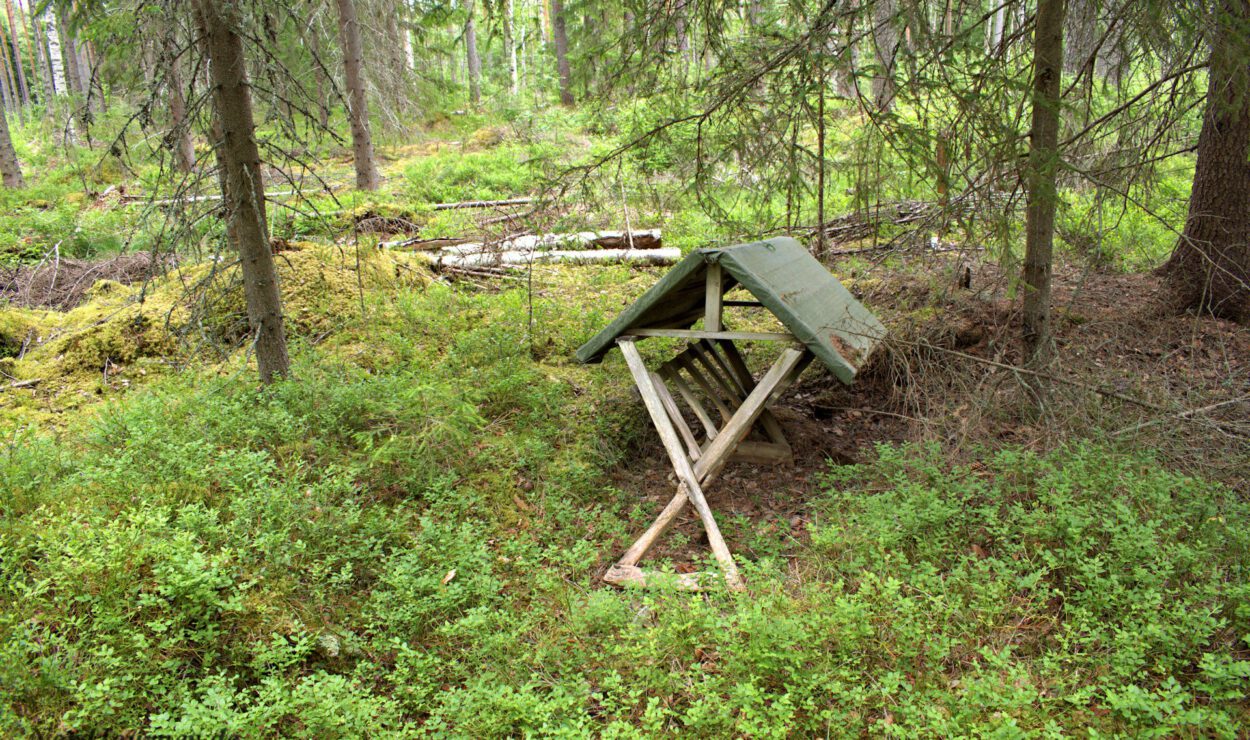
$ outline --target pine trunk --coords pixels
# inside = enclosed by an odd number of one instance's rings
[[[31,101],[30,88],[26,75],[18,38],[19,25],[16,23],[13,0],[6,0],[6,9],[8,21],[9,37],[12,49],[15,74],[17,81],[18,91],[23,105],[29,105]]]
[[[1246,28],[1250,21],[1250,0],[1225,0],[1219,11],[1217,33],[1209,63],[1207,103],[1198,142],[1196,167],[1186,223],[1180,239],[1163,271],[1184,307],[1239,321],[1250,319],[1250,199],[1250,65],[1247,61],[1250,41]]]
[[[1040,0],[1035,30],[1030,148],[1027,170],[1026,245],[1023,274],[1023,301],[1022,332],[1026,368],[1040,372],[1049,367],[1053,356],[1050,315],[1053,239],[1057,200],[1058,142],[1063,51],[1064,0]],[[1044,388],[1037,376],[1030,376],[1029,384],[1040,406],[1044,401]]]
[[[187,110],[181,77],[176,59],[170,57],[167,79],[170,113],[171,137],[175,152],[175,159],[178,170],[187,174],[193,170],[195,162],[195,151],[187,115]]]
[[[46,51],[43,41],[44,35],[41,33],[33,11],[28,10],[25,17],[31,50],[31,61],[34,68],[37,72],[37,78],[39,82],[39,102],[47,107],[54,95],[54,91],[49,67],[46,63]]]
[[[253,332],[261,382],[266,383],[290,373],[279,289],[265,214],[264,191],[246,65],[233,4],[223,4],[213,0],[194,0],[194,5],[208,54],[214,103],[223,135],[218,143],[225,172],[223,196],[226,217],[231,226],[239,253],[250,327]]]
[[[363,71],[363,56],[359,25],[354,0],[337,0],[339,15],[342,51],[344,59],[345,82],[349,98],[349,115],[352,133],[357,187],[362,190],[372,191],[378,188],[380,178],[376,168],[370,128],[369,115]]]
[[[872,80],[872,88],[875,107],[880,111],[888,111],[892,108],[896,90],[894,78],[899,44],[899,35],[895,26],[896,9],[894,0],[878,0],[873,4],[872,37],[877,59],[877,68]]]
[[[0,82],[3,88],[3,98],[7,109],[15,110],[20,103],[16,81],[13,72],[8,52],[6,48],[0,56],[0,72],[3,78]],[[4,27],[0,24],[0,49],[8,45],[6,32]]]
[[[571,72],[568,57],[568,42],[565,17],[562,0],[551,0],[552,26],[552,31],[557,61],[557,69],[559,78],[560,100],[562,105],[569,106],[573,105],[575,101],[571,86]]]
[[[0,183],[9,188],[20,188],[24,186],[24,182],[19,164],[9,131],[7,119],[3,102],[0,102]]]

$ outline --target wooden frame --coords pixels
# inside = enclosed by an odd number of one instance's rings
[[[689,502],[697,512],[726,583],[733,589],[744,587],[704,492],[731,459],[770,464],[792,460],[793,451],[769,405],[795,381],[807,364],[817,359],[843,383],[851,384],[864,358],[885,335],[885,327],[798,242],[785,237],[721,248],[701,249],[686,256],[643,295],[577,350],[577,358],[584,363],[600,362],[615,343],[620,348],[679,482],[677,493],[650,526],[603,576],[610,584],[645,584],[665,579],[682,588],[703,588],[716,580],[714,574],[670,575],[644,572],[638,564]],[[754,378],[735,343],[742,341],[773,341],[789,345],[762,376]],[[724,308],[768,309],[785,330],[739,331],[725,325]],[[657,368],[647,369],[634,343],[647,336],[686,340],[684,349]],[[740,286],[752,300],[726,300],[726,291]]]

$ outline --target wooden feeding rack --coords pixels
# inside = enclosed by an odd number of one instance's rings
[[[885,334],[885,326],[794,239],[777,239],[691,253],[625,311],[577,351],[580,362],[599,363],[614,345],[620,348],[679,481],[678,491],[656,520],[603,577],[611,584],[645,584],[653,577],[637,565],[688,503],[692,503],[702,522],[712,550],[731,589],[743,588],[741,579],[703,492],[731,459],[773,464],[791,460],[791,448],[769,406],[792,384],[807,365],[817,359],[845,384],[852,382],[862,362]],[[786,332],[733,331],[724,327],[723,312],[727,305],[766,308],[781,322]],[[758,380],[752,375],[735,343],[743,341],[774,341],[790,344]],[[647,369],[634,343],[647,336],[689,339],[681,352],[654,371]],[[680,587],[701,588],[708,578],[704,573],[676,576]],[[741,285],[755,300],[725,300],[725,293]],[[702,329],[691,328],[702,318]]]

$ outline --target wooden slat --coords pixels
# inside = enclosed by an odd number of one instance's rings
[[[733,416],[734,410],[727,406],[713,387],[700,371],[698,366],[690,353],[684,352],[675,359],[686,372],[691,377],[717,409],[726,424]]]
[[[708,438],[715,437],[718,433],[719,428],[693,391],[681,376],[679,371],[670,363],[666,363],[660,370],[661,376],[673,383],[688,406],[703,425]]]
[[[707,449],[699,462],[712,461],[705,469],[707,473],[715,474],[722,468],[726,460],[725,452],[731,450],[743,440],[752,425],[769,402],[776,396],[784,392],[813,358],[812,354],[806,350],[786,349],[745,400],[739,410]]]
[[[729,340],[721,340],[717,343],[724,354],[726,362],[748,393],[755,385],[754,379],[744,359],[736,346]],[[788,441],[781,426],[771,411],[766,409],[760,415],[760,424],[766,434],[772,442],[790,448]]]
[[[641,328],[629,328],[626,334],[639,337],[662,337],[696,339],[704,338],[711,339],[782,341],[798,341],[792,334],[777,332],[716,331],[679,329]]]
[[[716,354],[711,344],[706,340],[702,340],[692,344],[690,350],[701,362],[708,371],[712,379],[734,405],[740,403],[747,395],[736,380],[732,372]]]
[[[793,460],[793,452],[789,445],[783,445],[771,442],[760,442],[748,440],[743,442],[732,452],[731,461],[759,464],[767,464],[771,465],[789,462]]]
[[[688,498],[700,516],[714,556],[721,567],[730,588],[740,590],[743,586],[735,564],[701,488],[696,474],[684,450],[642,359],[632,340],[623,339],[618,342],[653,422],[659,434],[683,489],[684,497]],[[723,432],[712,444],[714,450],[720,441],[728,437]],[[725,450],[719,450],[717,454],[724,455]]]
[[[697,460],[701,455],[702,450],[697,439],[691,430],[663,380],[657,373],[651,373],[652,380],[668,415],[685,443],[691,461]]]

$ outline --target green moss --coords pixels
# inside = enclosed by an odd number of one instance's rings
[[[74,408],[158,376],[194,360],[229,357],[247,336],[247,315],[238,267],[221,270],[207,264],[188,267],[141,290],[111,281],[100,281],[88,291],[88,300],[68,313],[11,309],[0,310],[0,356],[15,356],[26,342],[28,351],[5,371],[18,380],[39,380],[36,387],[0,398],[0,415],[27,421],[46,421],[49,414]],[[359,315],[366,298],[379,293],[390,293],[403,285],[424,284],[430,280],[425,270],[406,255],[364,247],[356,251],[302,243],[291,245],[276,258],[289,336],[319,340]]]

